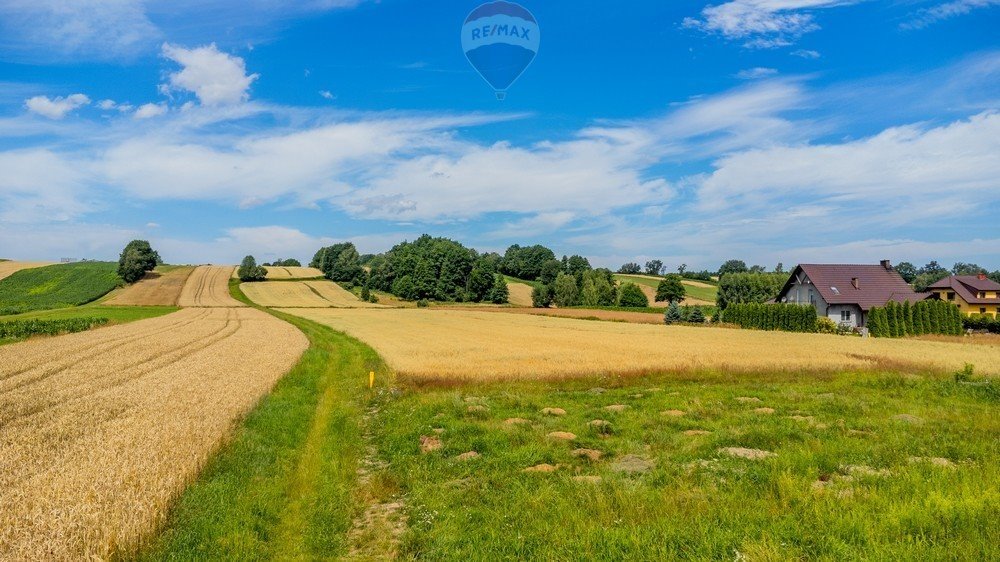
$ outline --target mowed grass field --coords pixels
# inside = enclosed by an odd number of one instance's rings
[[[117,287],[121,282],[117,274],[117,264],[110,262],[81,262],[46,266],[20,270],[0,281],[0,315],[4,315],[81,305],[97,300]]]
[[[994,347],[973,344],[883,339],[866,339],[816,334],[797,334],[704,327],[642,325],[480,311],[409,309],[364,310],[317,309],[288,311],[345,332],[373,346],[402,378],[411,382],[435,383],[576,377],[609,374],[632,375],[644,373],[718,371],[735,373],[758,372],[829,372],[867,370],[887,370],[903,372],[952,372],[972,363],[980,374],[1000,375],[1000,352]]]

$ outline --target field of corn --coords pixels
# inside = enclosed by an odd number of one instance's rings
[[[953,372],[973,363],[977,372],[1000,376],[1000,355],[995,347],[962,343],[957,344],[909,340],[868,339],[818,334],[798,334],[703,327],[641,325],[479,311],[416,309],[356,310],[340,309],[289,310],[293,313],[348,333],[374,347],[403,379],[429,382],[540,379],[609,374],[629,375],[656,372],[689,372],[711,370],[734,372],[880,370]]]
[[[0,281],[0,315],[12,314],[80,305],[94,301],[105,295],[117,287],[120,281],[117,275],[117,263],[107,262],[80,262],[76,263],[53,265],[20,270]]]

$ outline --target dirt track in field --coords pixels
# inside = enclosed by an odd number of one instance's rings
[[[16,272],[24,269],[28,269],[46,266],[55,264],[57,262],[36,262],[14,261],[8,261],[4,262],[0,262],[0,280],[10,276]]]
[[[199,266],[190,275],[182,290],[177,305],[184,307],[241,307],[246,306],[230,296],[228,284],[234,270],[234,266]]]
[[[0,559],[74,559],[105,558],[117,548],[129,550],[163,522],[173,499],[190,483],[235,425],[297,360],[309,343],[296,328],[255,309],[245,308],[189,309],[154,319],[76,334],[37,340],[0,347]]]
[[[195,268],[191,267],[179,267],[166,273],[150,272],[140,281],[126,288],[121,292],[104,303],[110,305],[141,306],[172,306],[177,305],[184,287]]]

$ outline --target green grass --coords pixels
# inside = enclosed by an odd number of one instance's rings
[[[531,281],[518,278],[507,275],[504,275],[505,280],[509,283],[518,283],[528,285],[534,288],[540,287],[543,283],[536,281]]]
[[[399,501],[406,516],[398,547],[403,558],[437,560],[536,559],[540,560],[713,559],[788,560],[996,559],[1000,554],[1000,416],[1000,387],[995,381],[967,384],[935,375],[793,373],[744,375],[713,372],[572,381],[393,390],[386,385],[392,380],[375,352],[355,339],[309,321],[274,313],[303,330],[312,344],[300,362],[253,411],[171,513],[166,530],[140,557],[147,560],[332,559],[360,550],[363,559],[388,559],[395,548],[389,529],[366,519],[367,534],[348,532],[370,504]],[[761,460],[736,459],[718,451],[727,446],[771,451],[778,456]],[[653,463],[648,473],[622,473],[615,466],[628,454]],[[422,455],[420,436],[440,437],[442,449]],[[594,462],[570,454],[577,447],[600,450],[604,457]],[[557,472],[529,474],[522,469],[542,463],[560,466]],[[576,433],[573,443],[546,438],[553,430]],[[909,460],[913,457],[949,459],[950,467]],[[542,416],[544,407],[565,408],[565,417]],[[367,371],[378,372],[376,391],[367,390]],[[607,420],[611,426],[603,431],[586,425],[593,419]],[[513,416],[530,420],[528,425],[504,425]],[[249,303],[236,282],[230,285],[235,297]],[[481,457],[461,462],[457,456],[470,450]],[[629,406],[617,414],[603,409],[614,403]],[[600,482],[577,481],[573,476],[600,476]],[[665,410],[682,410],[680,418],[661,415]],[[704,435],[686,435],[685,430],[709,431]]]
[[[81,263],[62,264],[22,270],[0,281],[0,314],[11,314],[81,305],[97,300],[118,286],[121,282],[117,274],[117,264],[110,262],[79,262]]]
[[[971,386],[937,378],[841,375],[824,379],[806,374],[737,379],[721,374],[679,380],[670,377],[547,384],[511,384],[408,392],[381,405],[374,425],[379,454],[389,463],[385,473],[405,494],[410,526],[402,540],[406,557],[436,560],[521,559],[555,560],[694,559],[734,559],[738,552],[752,560],[824,559],[836,560],[995,559],[1000,555],[1000,452],[997,385]],[[651,460],[656,466],[645,475],[615,472],[615,463],[627,454]],[[734,458],[717,452],[722,447],[745,447],[775,452],[777,457],[759,461]],[[418,448],[420,435],[433,436],[441,428],[442,450],[422,455]],[[595,463],[569,454],[577,446],[602,451],[605,457]],[[542,463],[561,466],[554,474],[526,474],[522,469]],[[907,460],[911,457],[943,457],[955,463],[954,468]],[[579,436],[572,444],[545,438],[552,431],[569,431]],[[887,471],[884,476],[849,472],[852,465]],[[543,407],[561,407],[569,412],[565,417],[542,416]],[[611,422],[606,434],[587,426],[595,418]],[[897,414],[917,415],[923,423],[911,424],[893,418]],[[531,425],[504,426],[504,418],[527,418]],[[600,483],[574,481],[573,475],[601,476]],[[456,456],[472,449],[482,457],[462,462]],[[613,403],[629,406],[622,414],[602,410]],[[683,417],[663,416],[661,410],[685,410]],[[774,407],[774,415],[753,413],[755,407]],[[486,412],[468,412],[469,404],[484,404]],[[760,398],[761,403],[739,403],[739,396]],[[690,429],[711,431],[707,436],[684,435]],[[597,385],[609,388],[602,395],[590,392]],[[792,420],[791,415],[812,416],[811,420]]]
[[[703,287],[691,285],[690,283],[709,283],[707,282],[684,280],[682,282],[685,288],[687,297],[715,303],[717,294],[717,287],[713,286],[709,287]],[[622,274],[615,274],[614,277],[620,281],[626,281],[651,287],[656,289],[661,279],[650,276]]]
[[[0,322],[27,320],[62,320],[92,318],[103,318],[108,320],[107,325],[123,324],[140,320],[162,316],[180,310],[176,307],[103,306],[99,305],[85,305],[85,306],[30,312],[22,314],[6,316],[0,316]],[[18,339],[5,339],[0,342],[0,346],[22,340]]]
[[[183,494],[169,518],[165,532],[139,557],[148,560],[214,560],[327,559],[347,553],[347,533],[361,505],[357,483],[359,463],[366,452],[361,426],[369,396],[385,393],[389,375],[378,354],[358,341],[313,322],[270,311],[305,332],[311,345],[299,362],[245,420],[228,445],[208,465],[200,478]],[[229,285],[235,298],[249,304],[237,281]],[[368,390],[368,371],[377,372],[375,391]]]

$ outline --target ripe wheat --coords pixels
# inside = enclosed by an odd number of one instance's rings
[[[349,333],[374,347],[400,375],[414,379],[443,380],[539,379],[555,377],[678,371],[686,372],[707,369],[758,372],[770,371],[903,370],[954,371],[971,362],[979,374],[1000,375],[1000,353],[995,347],[962,343],[946,343],[911,340],[866,339],[818,334],[799,334],[699,327],[674,327],[608,322],[589,322],[572,319],[478,311],[407,309],[368,310],[320,309],[288,311]]]
[[[179,267],[166,273],[148,273],[145,278],[123,290],[106,301],[105,304],[112,305],[141,306],[172,306],[177,304],[182,291],[194,269],[193,267]]]
[[[229,280],[234,271],[233,266],[200,266],[195,269],[188,278],[182,290],[177,305],[184,307],[240,307],[244,305],[231,297],[228,286]]]
[[[132,551],[162,524],[173,499],[190,483],[234,426],[295,362],[307,345],[307,339],[292,326],[255,309],[190,309],[154,319],[82,333],[0,347],[0,559],[95,559]]]

